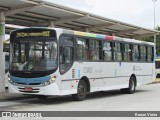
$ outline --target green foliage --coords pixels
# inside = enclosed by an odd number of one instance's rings
[[[157,35],[156,38],[156,52],[157,56],[160,56],[160,35]],[[148,36],[150,37],[146,37],[142,38],[143,41],[152,42],[154,42],[154,36]],[[157,27],[156,30],[160,31],[160,27]]]

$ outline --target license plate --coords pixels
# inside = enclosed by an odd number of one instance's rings
[[[28,92],[29,92],[33,91],[32,87],[26,87],[24,90]]]

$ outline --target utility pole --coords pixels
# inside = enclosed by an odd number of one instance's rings
[[[5,58],[3,50],[3,43],[5,39],[5,17],[4,12],[0,12],[0,93],[6,92],[5,91]]]
[[[152,0],[154,4],[154,31],[156,28],[156,5],[155,7],[156,3],[157,0]],[[156,34],[154,34],[154,38],[155,50],[156,52]],[[157,56],[155,52],[155,56],[156,55],[155,57]]]

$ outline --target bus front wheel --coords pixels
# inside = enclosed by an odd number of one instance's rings
[[[124,89],[121,89],[121,93],[129,94],[133,94],[135,92],[136,86],[136,80],[134,76],[131,76],[129,82],[129,87]]]
[[[36,97],[40,100],[46,100],[47,98],[47,96],[43,95],[39,95]]]
[[[77,90],[77,94],[73,94],[72,96],[74,100],[79,101],[81,101],[85,99],[87,92],[87,86],[85,81],[84,80],[80,80],[80,82],[79,82]]]

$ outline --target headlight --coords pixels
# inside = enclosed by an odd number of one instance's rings
[[[57,77],[54,75],[52,76],[51,76],[50,80],[43,83],[42,82],[42,86],[46,86],[51,84],[54,83]]]
[[[42,83],[42,86],[45,86],[45,83]]]
[[[7,77],[8,82],[9,82],[13,84],[14,83],[11,79],[9,75],[8,74],[8,79]]]
[[[55,81],[57,77],[54,75],[53,77],[52,75],[50,81],[54,82]]]
[[[7,75],[7,80],[10,81],[11,79],[10,78],[10,74]]]
[[[8,77],[8,81],[11,81],[10,77]]]

